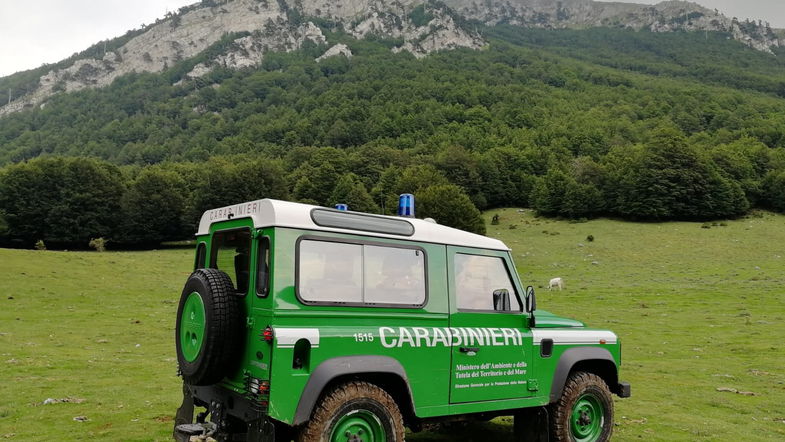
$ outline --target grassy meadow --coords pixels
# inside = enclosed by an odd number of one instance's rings
[[[530,213],[511,209],[486,212],[490,236],[501,238],[511,247],[522,278],[538,288],[538,307],[616,331],[624,341],[622,379],[632,382],[633,398],[617,401],[615,440],[785,440],[785,216],[762,214],[715,225],[696,223],[645,224],[602,220],[574,223],[536,218]],[[0,440],[168,440],[180,391],[173,345],[173,332],[178,295],[193,263],[191,250],[135,252],[43,252],[0,249],[2,295],[0,304]],[[512,440],[507,418],[484,424],[463,425],[411,436],[412,441]],[[563,277],[566,290],[547,291],[544,287],[551,277]],[[500,214],[500,225],[490,225],[491,216]],[[68,401],[43,405],[47,398]]]

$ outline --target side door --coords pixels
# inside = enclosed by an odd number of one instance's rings
[[[534,395],[528,388],[532,359],[532,335],[528,327],[529,314],[523,312],[522,303],[523,293],[518,283],[514,267],[507,252],[453,247],[448,247],[447,254],[450,297],[450,332],[452,340],[450,396],[450,403],[459,403],[520,398]]]

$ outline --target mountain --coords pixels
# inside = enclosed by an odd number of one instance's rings
[[[690,2],[666,1],[654,6],[636,4],[595,2],[591,0],[395,0],[203,0],[142,29],[133,31],[122,38],[106,42],[53,66],[17,74],[0,80],[0,90],[10,90],[10,101],[0,108],[0,117],[43,104],[55,94],[110,85],[116,79],[132,72],[162,72],[185,60],[202,57],[180,80],[191,80],[202,77],[216,68],[238,69],[260,65],[266,54],[273,52],[290,52],[308,44],[323,45],[328,43],[322,29],[341,31],[357,39],[391,39],[394,43],[390,49],[394,52],[406,51],[420,57],[441,50],[459,48],[482,49],[488,42],[483,33],[486,28],[502,25],[549,29],[607,27],[661,32],[692,31],[720,32],[752,48],[769,53],[785,44],[785,38],[762,22],[742,22]],[[335,55],[352,56],[347,47],[329,47],[322,57]]]
[[[654,14],[650,7],[565,1],[555,9],[543,2],[485,3],[483,9],[459,0],[442,3],[303,2],[296,5],[237,0],[196,4],[151,26],[92,47],[55,65],[0,79],[0,87],[30,91],[11,96],[27,110],[0,117],[0,243],[30,247],[39,240],[69,248],[102,237],[121,244],[155,244],[163,240],[188,238],[202,211],[264,196],[330,206],[341,201],[361,211],[390,213],[400,193],[415,193],[421,212],[449,225],[484,231],[477,209],[530,206],[543,215],[583,219],[604,216],[641,220],[717,220],[755,214],[752,209],[765,208],[785,212],[785,48],[773,44],[768,51],[753,50],[730,32],[654,32],[664,20],[629,20]],[[588,26],[611,17],[625,17],[624,26]],[[693,27],[701,18],[693,15],[681,24]]]

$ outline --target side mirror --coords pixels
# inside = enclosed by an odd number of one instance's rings
[[[526,312],[533,312],[537,309],[536,302],[536,298],[533,286],[528,286],[526,289],[525,301],[526,307]]]
[[[509,291],[505,289],[498,289],[493,292],[493,303],[495,311],[511,311],[511,307]]]

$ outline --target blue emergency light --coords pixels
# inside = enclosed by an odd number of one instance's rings
[[[410,194],[401,194],[399,198],[398,212],[398,216],[413,218],[415,217],[415,210],[414,195]]]
[[[341,203],[335,205],[335,209],[339,210],[340,211],[347,211],[349,210],[349,206],[346,204]]]

